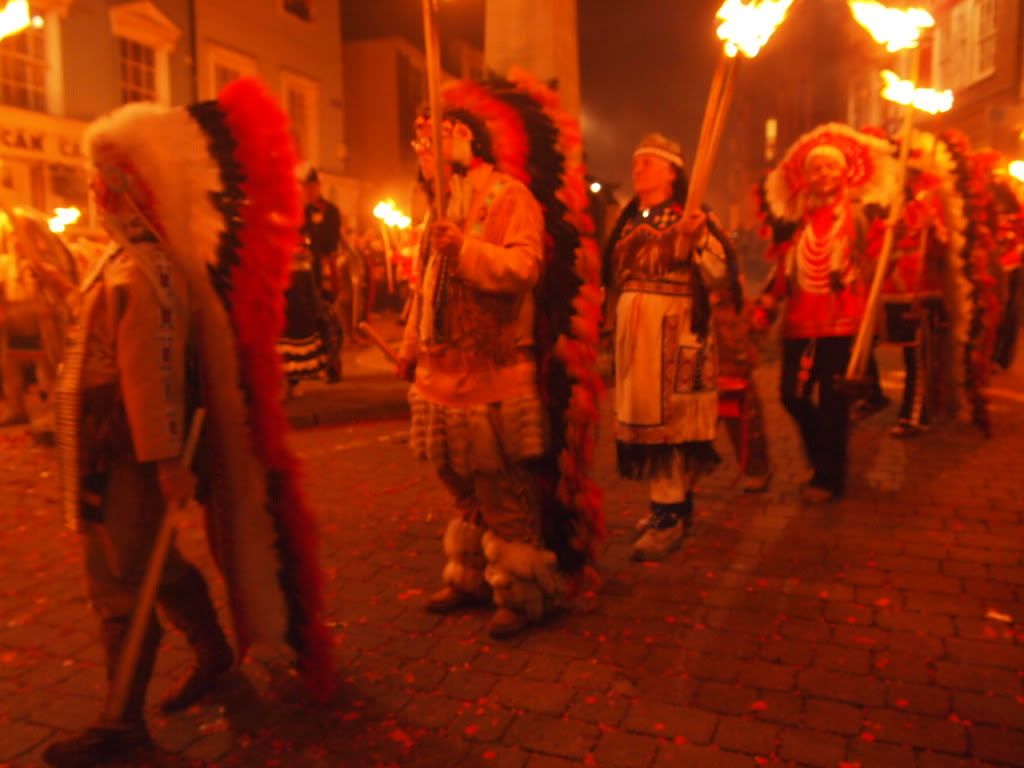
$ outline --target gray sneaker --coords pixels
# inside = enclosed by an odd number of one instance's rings
[[[663,559],[669,554],[680,546],[684,536],[684,525],[682,521],[676,521],[672,526],[663,528],[649,527],[633,545],[633,559],[639,561],[657,561]]]

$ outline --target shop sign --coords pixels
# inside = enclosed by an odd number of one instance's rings
[[[55,155],[68,159],[81,159],[82,155],[79,141],[62,135],[50,133],[43,130],[7,126],[0,124],[0,150],[9,149],[31,154],[50,157]]]

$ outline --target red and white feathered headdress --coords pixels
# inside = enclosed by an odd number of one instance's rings
[[[824,151],[842,158],[846,169],[846,187],[848,195],[864,204],[890,205],[897,190],[896,170],[897,162],[893,154],[893,146],[888,140],[864,133],[839,123],[829,123],[818,127],[801,136],[788,150],[779,165],[768,174],[763,183],[762,196],[769,218],[793,222],[802,219],[807,197],[807,162],[814,154]]]
[[[583,167],[581,131],[578,120],[562,110],[557,94],[523,70],[514,70],[505,78],[450,83],[443,91],[444,110],[469,112],[486,128],[496,167],[527,185],[543,209],[546,230],[544,268],[535,291],[537,312],[535,334],[538,363],[538,383],[549,416],[552,450],[537,475],[542,497],[545,545],[558,555],[560,565],[568,572],[579,572],[593,557],[604,532],[599,489],[591,476],[599,417],[598,406],[602,385],[597,369],[597,346],[601,317],[600,256],[594,237]]]
[[[215,559],[226,580],[237,638],[242,652],[253,642],[282,643],[292,647],[313,694],[323,696],[332,688],[330,641],[321,619],[321,587],[313,516],[300,491],[296,459],[285,444],[286,422],[280,398],[282,375],[275,345],[283,326],[283,304],[292,256],[299,243],[300,206],[294,177],[295,159],[286,116],[258,80],[244,78],[227,86],[216,100],[173,109],[151,104],[131,104],[96,121],[87,132],[84,146],[100,178],[98,202],[115,229],[136,213],[187,275],[197,313],[194,343],[199,362],[202,405],[207,409],[197,470],[209,483],[208,532]]]

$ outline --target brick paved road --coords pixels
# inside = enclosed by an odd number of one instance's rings
[[[728,768],[761,765],[946,767],[1024,764],[1024,436],[1024,371],[995,379],[997,436],[987,442],[969,428],[948,424],[920,442],[897,442],[884,436],[893,409],[858,426],[854,441],[855,477],[848,500],[826,507],[802,507],[795,486],[807,476],[788,423],[772,400],[774,370],[763,371],[777,472],[771,492],[746,498],[731,486],[731,461],[705,486],[698,502],[699,528],[687,545],[661,566],[630,563],[628,531],[643,508],[643,489],[611,479],[609,445],[601,456],[611,535],[602,563],[603,589],[548,625],[508,644],[486,638],[484,610],[442,620],[422,611],[424,595],[437,585],[446,502],[427,471],[407,460],[400,424],[393,422],[312,430],[295,435],[295,445],[306,460],[309,491],[323,515],[325,560],[330,577],[330,619],[339,639],[340,693],[328,707],[309,707],[277,658],[263,654],[236,673],[218,700],[177,717],[150,716],[156,738],[168,752],[155,765],[334,766],[675,766]],[[82,597],[76,541],[60,527],[51,455],[17,432],[0,432],[0,765],[35,766],[42,746],[58,732],[85,724],[99,706],[102,674],[92,619]],[[158,697],[188,658],[179,638],[167,637],[151,694]],[[210,571],[194,525],[184,532],[184,545]]]

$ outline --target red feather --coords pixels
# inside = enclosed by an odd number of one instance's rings
[[[315,518],[300,488],[298,462],[286,444],[287,423],[280,397],[282,373],[275,342],[284,326],[284,292],[288,283],[292,256],[299,244],[298,235],[301,212],[293,171],[296,160],[290,137],[288,119],[264,87],[254,79],[242,79],[228,85],[217,98],[236,143],[235,158],[245,171],[244,191],[248,203],[242,210],[241,244],[238,251],[240,263],[232,272],[230,303],[243,377],[249,385],[248,413],[254,452],[279,481],[275,489],[285,547],[295,561],[298,596],[306,620],[301,630],[303,651],[299,665],[312,696],[324,700],[333,690],[331,639],[321,619],[323,608]]]

